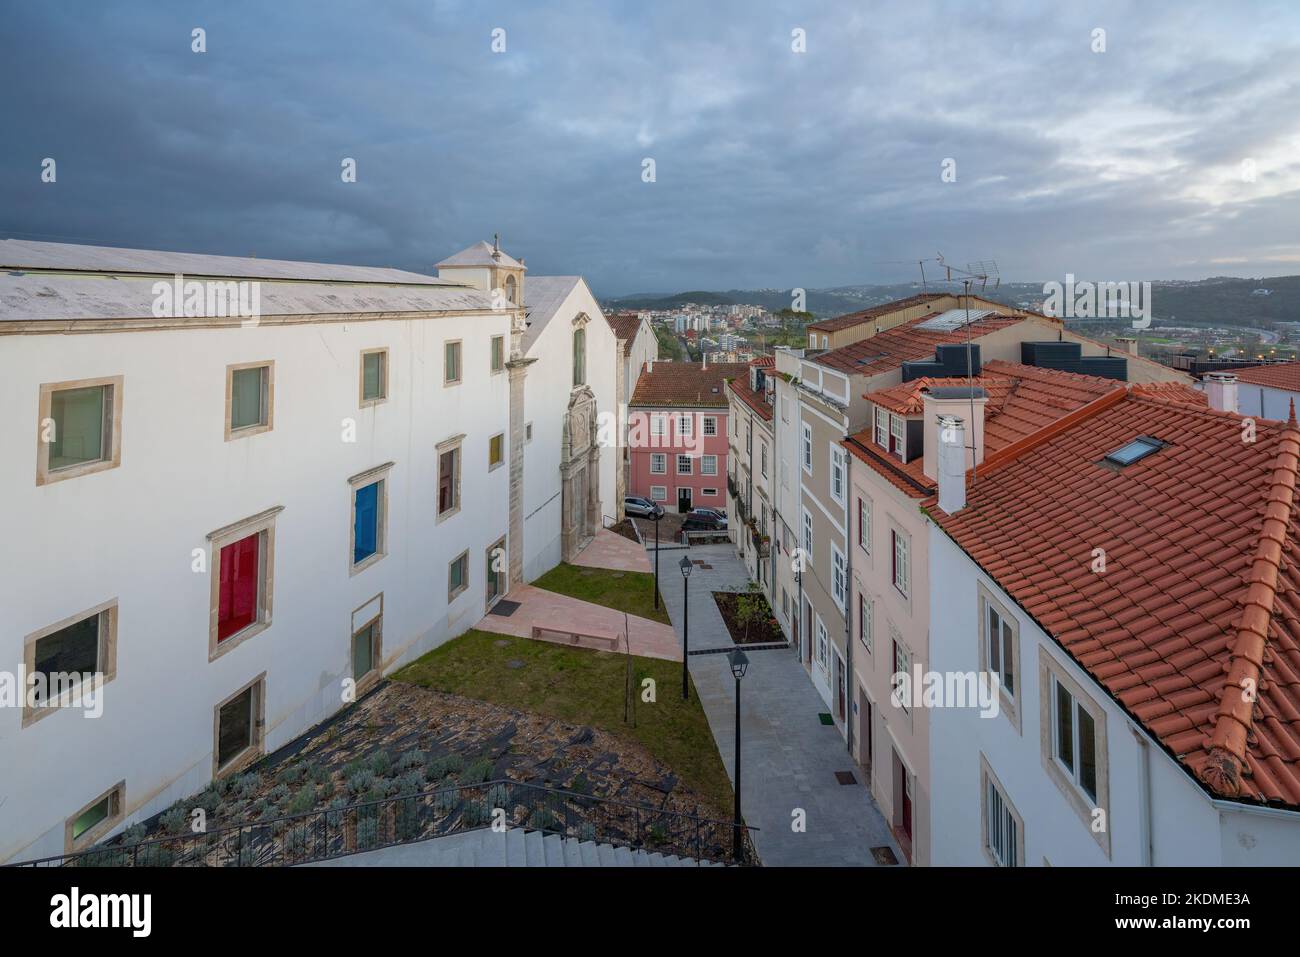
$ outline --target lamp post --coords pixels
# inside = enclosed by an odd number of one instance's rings
[[[733,827],[733,859],[739,863],[742,859],[741,770],[741,680],[745,675],[749,661],[743,650],[737,648],[728,655],[732,673],[735,679],[735,728],[734,791],[735,797]]]
[[[654,568],[654,609],[659,610],[659,589],[658,585],[659,577],[659,523],[662,516],[662,512],[656,511],[653,516],[655,531]]]
[[[688,670],[689,650],[689,616],[688,583],[692,570],[692,563],[688,557],[683,557],[679,564],[683,579],[683,654],[682,677],[682,696],[683,702],[689,700]]]

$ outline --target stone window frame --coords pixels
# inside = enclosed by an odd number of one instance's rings
[[[717,416],[702,416],[702,436],[708,437],[717,435]]]
[[[667,501],[667,485],[650,485],[650,497],[652,501],[658,502]],[[661,494],[655,495],[657,489]]]
[[[262,757],[265,752],[265,708],[267,671],[263,671],[213,707],[212,778],[216,780],[238,773]],[[224,765],[218,765],[220,746],[220,714],[222,709],[249,690],[254,688],[250,719],[252,723],[251,736],[252,740],[248,746]]]
[[[1008,695],[1003,684],[999,681],[1000,708],[1015,729],[1018,734],[1022,734],[1021,709],[1021,690],[1024,685],[1024,674],[1021,664],[1020,624],[1017,618],[1009,612],[1007,603],[1000,601],[989,587],[982,582],[977,582],[977,590],[979,623],[978,632],[978,656],[980,672],[991,674],[986,630],[988,622],[988,613],[990,609],[996,612],[1001,620],[1010,625],[1011,631],[1013,676],[1016,684],[1013,694]]]
[[[464,350],[463,339],[449,339],[443,341],[443,387],[449,387],[461,384],[464,380]],[[447,358],[449,347],[456,347],[456,378],[449,378]]]
[[[65,819],[64,834],[64,854],[75,853],[89,848],[115,828],[125,817],[125,778],[112,786]],[[105,799],[109,800],[109,813],[107,817],[74,839],[72,832],[76,820]]]
[[[435,446],[435,479],[440,484],[441,477],[441,458],[445,453],[453,450],[457,450],[455,474],[453,480],[454,505],[445,511],[438,509],[435,519],[435,524],[441,523],[459,513],[463,503],[461,486],[464,469],[464,442],[466,435],[462,433],[444,440]],[[435,506],[437,509],[437,485],[435,485]]]
[[[694,475],[693,459],[689,454],[683,453],[678,453],[675,457],[676,470],[674,474],[679,475]],[[683,459],[687,465],[686,469],[682,469]]]
[[[351,614],[351,628],[348,645],[348,668],[345,673],[351,675],[356,683],[354,690],[356,699],[380,680],[383,672],[382,657],[383,651],[384,593],[382,591],[353,610]],[[358,634],[367,627],[378,620],[378,632],[372,635],[371,670],[359,679],[352,673],[353,659],[353,645]],[[372,606],[376,606],[373,614],[368,613]]]
[[[377,347],[361,350],[359,356],[359,369],[358,400],[360,408],[367,408],[376,406],[387,402],[390,395],[390,351],[388,347]],[[369,398],[365,397],[365,363],[367,356],[381,355],[380,393],[379,397]]]
[[[447,595],[449,604],[469,589],[470,575],[469,550],[466,549],[448,562],[448,586]],[[460,562],[464,563],[461,585],[453,587],[451,583],[451,569]]]
[[[23,641],[23,655],[24,675],[29,676],[35,673],[36,645],[42,640],[63,629],[94,616],[100,617],[97,657],[98,668],[95,692],[101,693],[104,686],[117,676],[118,599],[114,597],[27,635]],[[23,686],[21,727],[25,728],[56,711],[77,706],[83,693],[80,682],[62,697],[56,706],[31,707],[27,693],[27,687]]]
[[[119,467],[121,462],[121,441],[124,376],[119,375],[39,384],[38,398],[36,486],[41,486]],[[106,408],[104,419],[109,431],[107,457],[55,470],[49,468],[49,457],[52,441],[47,440],[47,423],[53,424],[52,401],[55,392],[94,387],[112,387],[111,414]]]
[[[701,488],[701,497],[716,497],[718,494],[718,488]]]
[[[996,867],[1014,866],[1025,867],[1025,831],[1023,817],[1010,799],[1008,791],[993,770],[985,754],[980,752],[980,809],[981,849],[988,863]],[[1009,812],[1016,826],[1017,834],[1016,860],[1010,865],[999,862],[994,855],[989,841],[988,818],[988,789],[990,785],[997,791],[1004,806]]]
[[[210,560],[210,605],[208,661],[213,661],[271,626],[273,615],[275,528],[277,516],[283,509],[283,505],[274,507],[208,533]],[[218,643],[218,621],[220,601],[220,552],[225,546],[241,540],[254,534],[259,534],[259,594],[257,619],[241,631]]]
[[[1044,769],[1106,855],[1111,857],[1108,746],[1106,712],[1102,705],[1071,676],[1064,665],[1053,657],[1046,647],[1039,644],[1040,757]],[[1087,710],[1094,720],[1097,776],[1097,796],[1095,806],[1081,788],[1061,767],[1055,757],[1054,744],[1055,723],[1053,718],[1055,701],[1053,679],[1060,683],[1076,702]],[[1106,827],[1099,831],[1093,830],[1093,810],[1102,810]]]
[[[225,375],[224,441],[228,442],[272,431],[274,424],[275,359],[227,364]],[[236,429],[232,427],[233,399],[233,376],[235,372],[256,368],[266,368],[262,397],[264,412],[264,421],[257,424]]]
[[[488,471],[492,472],[504,465],[506,457],[505,432],[503,431],[490,436],[488,442]],[[500,458],[493,462],[492,457],[492,448],[494,440],[500,440]]]
[[[490,345],[490,374],[497,375],[505,371],[506,356],[504,335],[491,336]]]
[[[395,463],[391,461],[356,474],[347,480],[349,488],[349,543],[347,557],[350,577],[356,575],[380,561],[388,554],[388,542],[390,475]],[[376,483],[382,483],[377,498],[378,513],[376,525],[376,551],[359,562],[354,562],[356,527],[356,495],[360,489]]]

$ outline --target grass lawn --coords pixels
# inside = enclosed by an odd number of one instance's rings
[[[626,657],[621,654],[568,647],[524,638],[510,638],[507,647],[496,647],[503,635],[472,630],[428,653],[391,677],[395,680],[547,715],[569,722],[596,727],[638,741],[679,775],[685,784],[714,806],[703,815],[727,818],[732,802],[731,786],[692,683],[690,702],[681,701],[681,663],[635,656],[632,660],[637,690],[634,727],[623,722]],[[648,704],[640,698],[641,681],[647,677],[655,679],[656,701]],[[523,667],[507,667],[511,660],[524,662]]]
[[[562,563],[529,584],[533,586],[667,624],[671,624],[661,596],[659,609],[654,608],[654,582],[652,573],[607,570]]]

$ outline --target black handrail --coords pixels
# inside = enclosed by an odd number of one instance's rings
[[[291,866],[501,825],[682,857],[730,862],[733,823],[670,810],[505,779],[429,790],[187,834],[143,840],[133,844],[104,844],[79,852],[14,863],[9,867]],[[757,865],[749,826],[744,826],[743,865]]]

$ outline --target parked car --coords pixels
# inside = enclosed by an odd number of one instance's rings
[[[722,524],[721,528],[727,528],[727,516],[725,510],[711,507],[698,507],[692,511],[704,514],[711,514],[720,520]]]
[[[656,520],[664,514],[664,507],[646,498],[634,496],[627,496],[624,500],[624,513],[629,516],[650,518]]]
[[[687,513],[681,526],[683,531],[726,531],[726,521],[710,511],[698,509]]]

